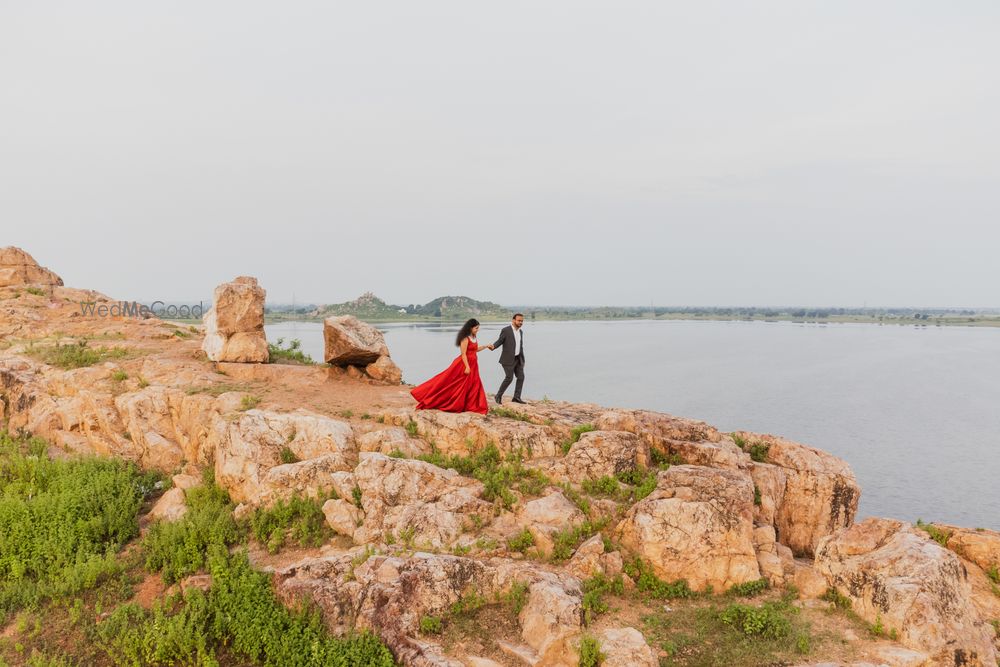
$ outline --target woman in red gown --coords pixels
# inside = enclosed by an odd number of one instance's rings
[[[490,346],[479,345],[476,337],[480,324],[476,319],[470,319],[463,325],[456,339],[456,345],[460,347],[461,353],[447,369],[420,385],[412,389],[410,393],[418,402],[417,409],[436,409],[448,412],[463,412],[467,411],[486,414],[488,410],[486,395],[479,373],[477,356],[478,352]]]

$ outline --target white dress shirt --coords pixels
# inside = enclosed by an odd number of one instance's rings
[[[511,327],[513,331],[515,339],[514,356],[516,357],[520,354],[521,348],[521,333],[520,329],[515,328]]]

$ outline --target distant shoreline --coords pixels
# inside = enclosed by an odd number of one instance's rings
[[[931,327],[988,327],[995,328],[1000,327],[1000,315],[976,316],[962,316],[954,315],[924,318],[887,316],[837,315],[820,318],[798,317],[787,315],[767,316],[763,315],[741,316],[714,314],[672,313],[655,316],[602,316],[589,311],[576,316],[557,314],[539,313],[533,317],[529,316],[528,321],[596,321],[603,322],[626,321],[717,321],[746,322],[786,322],[808,324],[859,324]],[[401,316],[397,318],[356,316],[370,323],[459,324],[468,317]],[[276,324],[284,322],[322,322],[324,317],[310,317],[299,314],[266,314],[265,324]],[[470,315],[476,317],[485,323],[505,323],[506,318]]]

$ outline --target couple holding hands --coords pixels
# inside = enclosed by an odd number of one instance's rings
[[[411,390],[411,394],[418,402],[417,409],[436,409],[449,412],[464,412],[469,411],[484,414],[488,412],[486,393],[479,373],[478,352],[488,349],[502,348],[499,362],[505,370],[505,378],[495,396],[496,404],[502,404],[503,394],[516,376],[513,403],[526,403],[520,398],[524,380],[523,314],[518,313],[513,316],[511,324],[502,329],[496,343],[481,346],[476,338],[481,324],[475,319],[469,319],[459,331],[455,342],[461,352],[447,369]]]

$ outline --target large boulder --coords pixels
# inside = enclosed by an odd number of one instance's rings
[[[364,512],[364,523],[352,534],[357,543],[381,542],[391,534],[396,539],[403,539],[420,548],[438,548],[451,545],[461,536],[471,516],[477,515],[486,523],[492,515],[493,506],[482,499],[483,487],[481,482],[459,475],[455,470],[446,470],[419,460],[393,458],[375,453],[365,453],[353,474],[354,485],[360,490],[360,505]]]
[[[638,467],[649,467],[649,446],[635,434],[622,431],[593,431],[584,434],[574,443],[565,457],[555,459],[544,470],[553,480],[579,482],[585,479],[595,480],[606,476],[613,477],[621,473],[633,472]]]
[[[60,277],[48,269],[40,266],[32,256],[20,248],[13,246],[0,248],[0,287],[23,286],[62,286],[63,282]]]
[[[203,317],[206,332],[202,347],[210,360],[223,362],[266,363],[270,359],[264,328],[264,305],[266,293],[254,277],[240,276],[230,282],[221,284],[215,289],[212,308]]]
[[[623,628],[606,628],[598,636],[601,648],[601,652],[605,654],[605,658],[601,663],[602,667],[658,667],[659,661],[657,654],[647,643],[641,632],[631,627]]]
[[[551,554],[554,546],[554,538],[555,534],[583,522],[586,518],[582,511],[559,491],[553,491],[546,496],[524,503],[515,517],[509,517],[516,528],[522,530],[526,528],[531,534],[538,550],[545,554]]]
[[[879,623],[890,632],[895,630],[899,640],[906,647],[931,654],[934,665],[993,667],[997,661],[991,638],[994,631],[979,615],[972,601],[972,591],[967,572],[957,556],[930,539],[927,534],[908,523],[887,519],[871,518],[820,540],[814,565],[839,593],[849,598],[856,613],[869,623]]]
[[[325,345],[324,358],[325,362],[337,366],[365,366],[377,362],[380,357],[390,355],[382,333],[371,325],[362,321],[351,315],[327,317],[324,321],[324,341]]]
[[[963,558],[974,563],[985,571],[1000,570],[1000,532],[981,528],[971,529],[945,524],[931,524],[946,537],[946,547],[958,554]]]
[[[289,414],[254,409],[239,414],[231,419],[216,418],[206,444],[214,453],[215,476],[218,484],[228,490],[234,501],[251,505],[267,504],[279,498],[287,498],[296,493],[312,495],[334,486],[330,473],[352,469],[357,460],[353,431],[349,423],[301,410]],[[282,452],[287,448],[300,463],[282,463]]]
[[[760,573],[753,541],[753,483],[746,472],[681,464],[660,473],[656,490],[631,508],[616,529],[616,539],[625,547],[649,562],[657,576],[668,581],[686,579],[694,590],[703,590],[709,586],[718,591],[726,590],[733,585],[759,579]]]

